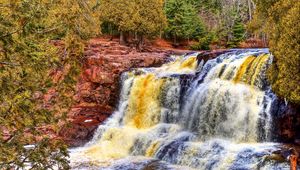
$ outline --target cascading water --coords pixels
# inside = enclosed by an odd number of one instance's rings
[[[266,70],[272,61],[272,57],[267,50],[236,50],[222,55],[205,63],[196,53],[180,57],[175,57],[173,61],[158,68],[146,68],[133,70],[122,75],[122,88],[118,110],[96,131],[93,139],[83,147],[71,150],[71,164],[74,169],[261,169],[282,169],[289,168],[288,163],[278,163],[267,158],[270,153],[278,148],[275,143],[262,143],[272,141],[271,130],[272,125],[271,108],[274,97],[266,80],[265,74]]]

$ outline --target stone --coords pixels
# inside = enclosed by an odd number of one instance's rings
[[[76,103],[70,110],[68,114],[68,124],[62,125],[62,129],[59,133],[59,137],[66,141],[71,146],[80,146],[90,140],[98,126],[110,116],[116,108],[119,96],[120,87],[119,80],[122,73],[132,68],[143,67],[149,67],[160,66],[168,60],[167,52],[162,50],[151,49],[151,52],[144,52],[142,53],[128,47],[120,45],[118,42],[99,39],[92,39],[86,47],[84,52],[85,56],[82,71],[82,73],[79,78],[76,89],[76,94],[74,97]]]

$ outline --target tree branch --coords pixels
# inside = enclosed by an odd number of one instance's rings
[[[18,32],[22,30],[24,28],[17,30],[14,31],[1,36],[0,37],[1,38],[3,38],[9,36]]]
[[[20,66],[20,64],[13,63],[9,62],[0,62],[0,65],[4,65],[15,66]]]

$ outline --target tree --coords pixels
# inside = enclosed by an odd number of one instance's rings
[[[195,39],[204,34],[204,26],[198,15],[198,12],[196,8],[195,4],[185,0],[167,0],[165,6],[165,11],[167,18],[168,22],[168,26],[166,30],[166,34],[171,36],[173,39],[173,43],[176,44],[178,39],[189,39],[193,38]]]
[[[242,31],[243,25],[249,21],[252,17],[252,11],[254,7],[252,0],[194,0],[199,8],[199,13],[201,18],[204,22],[206,27],[208,28],[209,32],[215,34],[217,39],[218,39],[219,43],[222,43],[222,46],[226,47],[231,46],[233,41],[237,41],[236,36],[234,30],[236,26],[240,27]],[[248,34],[245,30],[243,37],[247,38]],[[228,44],[223,44],[222,42],[226,43]]]
[[[166,20],[165,16],[163,12],[163,1],[161,0],[135,0],[134,7],[135,14],[132,17],[131,22],[133,22],[132,26],[127,29],[130,30],[130,31],[136,33],[138,39],[137,42],[137,49],[141,49],[141,45],[143,44],[143,39],[144,35],[149,36],[153,36],[158,35],[159,31],[161,31],[166,25]]]
[[[100,8],[101,14],[100,14],[103,21],[109,22],[117,27],[120,34],[120,43],[125,45],[124,32],[130,32],[135,33],[139,36],[138,46],[140,47],[144,35],[149,36],[158,34],[160,30],[164,28],[166,24],[166,20],[163,11],[163,1],[159,0],[130,0],[132,1],[124,0],[117,0],[113,1],[107,0],[101,0]]]
[[[300,1],[296,0],[256,0],[255,2],[257,7],[255,13],[254,18],[250,24],[250,28],[254,31],[258,29],[266,33],[269,41],[269,47],[274,56],[273,62],[271,67],[268,72],[268,77],[271,83],[272,89],[279,97],[284,98],[289,101],[295,104],[300,104],[300,86],[299,88],[300,80],[300,53],[299,55],[300,47],[300,34],[299,36],[300,29],[300,25],[298,21],[300,17]],[[263,28],[262,30],[259,28]]]
[[[253,15],[251,20],[247,23],[247,31],[254,35],[255,38],[258,38],[263,40],[265,45],[267,45],[267,37],[266,32],[267,28],[266,27],[268,15],[268,10],[279,0],[261,0],[263,1],[258,0],[254,0],[255,8],[254,15]]]
[[[111,0],[101,0],[99,11],[101,20],[116,27],[117,27],[117,29],[120,33],[120,44],[125,44],[124,33],[124,32],[129,31],[128,28],[132,27],[131,17],[134,13],[133,8],[133,1],[119,0],[109,1]]]
[[[32,169],[50,169],[54,167],[61,169],[68,169],[67,153],[66,146],[60,141],[54,141],[43,135],[39,130],[40,127],[47,125],[55,126],[58,120],[62,118],[68,110],[71,103],[71,99],[74,83],[78,74],[81,60],[84,40],[97,33],[95,27],[99,21],[94,12],[95,1],[77,0],[55,0],[51,1],[43,0],[1,0],[0,3],[0,108],[0,169],[19,169],[24,167],[29,164]],[[51,101],[51,107],[46,107],[43,97],[50,88],[56,90],[56,95],[53,101]],[[63,76],[58,80],[55,81],[48,75],[52,72],[62,72]],[[53,39],[61,39],[64,45],[58,46],[54,46]],[[36,144],[31,148],[23,147],[29,144]]]
[[[241,20],[236,20],[234,23],[232,30],[232,36],[233,36],[231,40],[228,43],[229,47],[232,48],[238,47],[238,46],[240,43],[241,42],[245,39],[245,35],[246,31],[244,25]]]
[[[274,56],[274,60],[271,68],[269,71],[269,77],[271,81],[272,88],[276,93],[279,96],[286,99],[291,102],[296,104],[300,104],[300,52],[300,25],[299,21],[300,15],[300,1],[296,0],[280,0],[275,3],[269,8],[267,16],[267,20],[266,31],[269,38],[269,43],[270,49]]]

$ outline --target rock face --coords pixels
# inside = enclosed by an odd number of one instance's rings
[[[85,50],[85,59],[81,74],[76,89],[77,93],[74,97],[76,104],[71,109],[68,116],[69,125],[63,127],[59,134],[59,136],[71,146],[79,146],[89,141],[97,127],[111,115],[116,108],[118,103],[120,84],[119,80],[122,73],[132,68],[143,67],[158,67],[168,61],[168,56],[171,54],[183,54],[190,51],[178,50],[163,50],[155,48],[148,48],[141,52],[140,52],[128,47],[119,45],[119,43],[115,41],[109,41],[106,39],[94,39],[90,41]],[[286,106],[284,100],[278,100],[278,102],[271,108],[276,110],[276,113],[273,118],[274,122],[273,136],[278,142],[293,143],[297,143],[300,145],[300,110],[299,106],[290,105]],[[219,55],[231,51],[229,50],[217,50],[213,51],[201,52],[199,56],[206,61],[216,57]]]
[[[156,49],[148,49],[143,52],[138,52],[134,49],[125,46],[121,46],[118,42],[98,39],[94,39],[90,41],[85,50],[85,60],[82,72],[79,79],[76,90],[77,92],[76,96],[74,97],[77,104],[72,108],[68,115],[69,122],[71,122],[69,126],[62,129],[59,135],[71,146],[78,146],[83,144],[92,138],[93,133],[100,123],[104,121],[116,108],[120,87],[119,79],[122,72],[126,71],[132,68],[143,67],[151,67],[160,66],[168,60],[168,55],[172,52]]]
[[[272,109],[278,110],[276,111],[278,112],[274,115],[273,120],[274,130],[272,134],[273,134],[275,139],[277,139],[277,142],[290,143],[294,143],[300,145],[300,106],[298,105],[291,104],[287,104],[282,100],[278,100]]]

